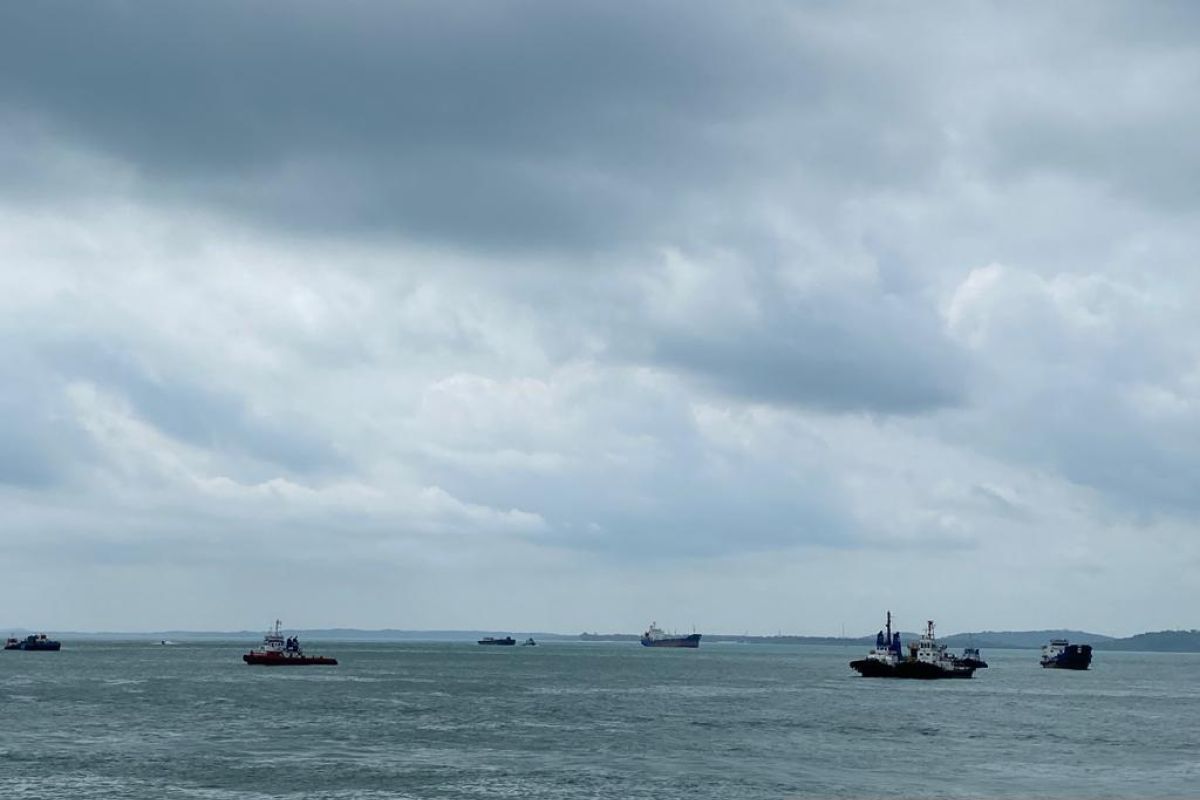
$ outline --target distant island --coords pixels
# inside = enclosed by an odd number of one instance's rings
[[[1123,638],[1070,629],[1050,629],[1030,631],[988,631],[961,633],[940,637],[941,642],[953,648],[970,646],[985,649],[1037,649],[1052,639],[1060,638],[1081,644],[1089,644],[1099,651],[1200,653],[1200,630],[1168,630],[1142,633]],[[475,641],[485,636],[512,636],[522,639],[531,637],[540,642],[637,642],[640,635],[623,633],[594,633],[568,634],[517,630],[425,630],[329,628],[325,629],[297,629],[297,633],[309,641],[382,642],[450,642]],[[91,632],[53,631],[57,637],[64,639],[123,641],[229,641],[258,640],[262,631],[199,631],[171,630],[148,632]],[[868,647],[875,643],[875,634],[856,637],[785,635],[713,634],[705,633],[703,642],[781,645],[814,645]],[[17,637],[33,632],[20,627],[0,628]],[[901,632],[904,641],[918,638],[918,633]]]
[[[1121,639],[1111,639],[1094,645],[1095,649],[1147,652],[1200,652],[1200,630],[1168,630],[1166,631],[1148,632]]]

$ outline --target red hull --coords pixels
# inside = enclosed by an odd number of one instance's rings
[[[248,664],[275,666],[335,665],[339,664],[335,658],[320,656],[309,656],[289,654],[266,653],[257,651],[242,655],[244,662]]]

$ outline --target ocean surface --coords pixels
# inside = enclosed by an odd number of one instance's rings
[[[645,649],[630,643],[547,643],[534,648],[486,648],[467,643],[385,644],[306,643],[307,651],[338,656],[339,667],[271,668],[245,666],[239,659],[249,642],[161,645],[65,641],[60,653],[0,652],[0,793],[7,798],[198,798],[209,800],[280,798],[556,798],[1059,797],[1194,797],[1200,794],[1200,655],[1098,653],[1089,673],[1042,670],[1033,651],[984,651],[991,666],[969,681],[914,682],[861,679],[846,666],[860,651],[837,647],[711,644],[694,651]]]

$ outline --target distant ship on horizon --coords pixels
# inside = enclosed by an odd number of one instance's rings
[[[502,638],[498,638],[490,636],[486,636],[479,640],[476,644],[490,646],[513,646],[516,644],[516,640],[510,636],[506,636]]]
[[[702,634],[697,633],[682,636],[674,633],[669,634],[657,627],[657,622],[652,622],[647,631],[643,633],[640,642],[643,647],[664,647],[698,649]]]

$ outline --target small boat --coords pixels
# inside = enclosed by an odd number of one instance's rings
[[[891,615],[888,611],[885,631],[878,632],[875,646],[865,658],[850,662],[850,666],[862,676],[917,679],[971,678],[976,667],[961,664],[947,652],[946,646],[936,643],[933,620],[928,620],[925,632],[916,643],[909,643],[909,655],[904,655],[899,631],[893,633]]]
[[[528,637],[525,641],[521,643],[521,646],[536,646],[536,641],[532,637]]]
[[[282,634],[280,621],[276,620],[274,627],[265,634],[262,649],[252,651],[242,656],[244,662],[248,664],[274,666],[337,665],[337,660],[333,657],[304,655],[297,636],[286,637]]]
[[[969,666],[975,669],[988,668],[987,662],[982,659],[979,649],[974,647],[965,647],[963,651],[963,655],[955,658],[956,663],[962,666]]]
[[[516,640],[510,636],[506,636],[502,638],[497,638],[488,636],[478,640],[477,644],[481,645],[496,646],[512,646],[516,644]]]
[[[1092,657],[1092,647],[1088,645],[1073,645],[1064,639],[1056,639],[1043,646],[1040,662],[1043,668],[1048,668],[1078,670],[1088,670]]]
[[[657,627],[657,622],[652,622],[647,631],[644,632],[640,640],[641,645],[645,647],[662,647],[695,649],[699,646],[703,634],[693,633],[689,635],[682,635],[675,633],[668,633]]]
[[[3,649],[8,650],[43,651],[57,651],[61,649],[61,645],[59,641],[49,639],[45,634],[31,634],[21,640],[10,636],[6,641]]]

